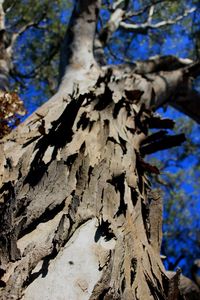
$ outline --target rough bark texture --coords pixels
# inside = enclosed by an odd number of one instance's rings
[[[160,196],[150,190],[150,184],[147,176],[149,172],[156,173],[160,171],[144,161],[144,154],[159,150],[160,133],[155,137],[147,137],[149,127],[168,128],[172,126],[171,122],[153,115],[150,107],[159,105],[168,100],[177,88],[182,84],[185,70],[185,62],[180,65],[177,70],[164,70],[162,64],[157,68],[158,72],[143,76],[141,71],[124,66],[112,66],[100,67],[94,59],[92,51],[93,42],[84,43],[83,33],[89,26],[90,34],[94,35],[99,3],[87,0],[77,13],[70,46],[75,51],[70,58],[58,93],[0,143],[1,204],[0,234],[1,258],[0,274],[1,278],[1,299],[22,299],[26,300],[39,299],[125,299],[145,300],[156,299],[179,299],[179,271],[169,280],[163,267],[160,257],[162,210],[162,202]],[[175,142],[171,138],[166,141],[166,148]],[[180,136],[177,143],[184,139]],[[81,42],[81,49],[76,43]]]
[[[99,279],[94,284],[92,294],[89,293],[90,277],[84,279],[85,288],[81,297],[85,297],[84,292],[92,299],[101,299],[102,295],[116,299],[166,299],[165,289],[167,282],[159,255],[160,231],[160,221],[150,226],[149,211],[157,200],[149,196],[150,189],[145,170],[146,166],[140,155],[140,144],[145,139],[151,112],[145,108],[143,104],[134,104],[142,95],[138,91],[138,83],[141,79],[139,75],[118,75],[110,70],[104,75],[100,75],[95,85],[88,88],[88,93],[80,94],[78,85],[72,96],[68,96],[69,103],[58,118],[54,118],[48,133],[45,124],[45,118],[36,122],[29,120],[9,138],[8,142],[4,144],[4,154],[2,167],[4,176],[1,190],[3,194],[1,231],[2,261],[2,269],[7,270],[3,280],[7,282],[3,292],[4,299],[19,299],[23,294],[25,299],[36,299],[43,289],[43,284],[40,277],[44,271],[48,279],[47,265],[53,260],[56,269],[57,256],[65,252],[65,244],[71,239],[75,239],[74,234],[93,224],[91,249],[87,249],[97,265],[92,265],[91,275]],[[29,139],[26,134],[24,139],[17,139],[17,131],[28,127],[32,135]],[[76,258],[75,263],[72,259],[74,268],[78,267],[81,277],[87,266]],[[33,270],[43,259],[43,264],[37,272]],[[129,90],[136,95],[131,99],[126,96]],[[42,125],[45,133],[40,134]],[[34,298],[33,290],[38,291]],[[33,126],[37,128],[34,136]],[[75,295],[69,299],[77,299]],[[79,277],[75,278],[74,286]],[[64,104],[66,98],[61,100]],[[41,234],[41,221],[43,229]],[[38,129],[36,123],[40,124]]]

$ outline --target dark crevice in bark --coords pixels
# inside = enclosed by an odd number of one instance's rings
[[[0,280],[0,288],[6,287],[6,283],[2,280]]]
[[[162,272],[162,270],[160,270],[161,272],[162,283],[164,294],[167,295],[168,294],[169,286],[169,280],[167,276]]]
[[[71,229],[72,223],[71,224],[68,216],[70,216],[67,214],[63,214],[58,225],[57,229],[56,229],[54,237],[52,243],[54,247],[57,251],[64,245],[69,235]]]
[[[26,147],[41,137],[41,135],[37,135],[39,136],[36,136],[32,138],[31,138],[26,142],[22,145],[22,148],[25,148]]]
[[[6,233],[2,231],[0,239],[0,243],[1,253],[2,254],[1,258],[5,261],[15,262],[21,258],[21,254],[19,249],[17,247],[17,238],[14,230],[11,231]]]
[[[89,166],[88,173],[88,185],[89,185],[91,178],[93,169],[95,168],[91,166]]]
[[[12,159],[7,157],[6,160],[6,164],[4,166],[7,170],[7,167],[10,171],[12,168]]]
[[[153,269],[152,260],[148,252],[148,257],[149,259],[151,272],[153,275],[154,280],[156,281],[156,286],[159,291],[162,291],[160,292],[163,296],[165,300],[165,295],[166,295],[164,290],[161,285],[161,284],[158,279],[155,275]]]
[[[71,169],[74,163],[78,156],[78,153],[74,153],[76,154],[73,154],[69,156],[68,157],[65,163],[68,167],[70,172],[71,170]]]
[[[89,131],[90,133],[92,129],[94,124],[95,124],[95,121],[90,121],[89,124]]]
[[[161,285],[161,284],[156,276],[154,276],[154,280],[156,281],[156,286],[159,291],[163,291],[163,289]],[[162,294],[163,299],[167,298],[165,297],[165,293],[162,293]],[[152,274],[154,274],[153,269],[151,266],[151,270]]]
[[[138,180],[137,180],[139,192],[140,192],[142,195],[144,186],[143,182],[143,178],[139,173],[138,175]]]
[[[108,105],[112,103],[112,93],[113,93],[108,86],[105,86],[105,89],[104,94],[100,95],[98,101],[99,102],[95,105],[94,110],[100,111],[105,109]]]
[[[137,104],[140,100],[142,96],[144,93],[144,91],[138,90],[125,90],[125,94],[128,99],[131,103],[133,103]]]
[[[109,136],[107,139],[107,141],[110,141],[115,144],[119,144],[114,138]]]
[[[143,180],[144,170],[141,165],[141,160],[140,156],[136,151],[136,167],[138,178],[138,180],[137,180],[139,192],[142,194],[143,192],[144,184]]]
[[[135,279],[136,275],[137,271],[136,273],[137,265],[137,260],[136,258],[132,258],[131,260],[131,264],[130,277],[130,281],[131,279],[130,283],[131,287]]]
[[[71,202],[69,206],[69,210],[68,214],[70,215],[72,219],[75,218],[76,212],[77,214],[78,207],[80,206],[81,198],[81,197],[75,194],[75,191],[73,191],[72,194],[72,198]]]
[[[50,209],[47,207],[45,211],[30,224],[26,227],[21,229],[20,233],[19,234],[18,238],[20,238],[25,235],[31,232],[41,223],[45,223],[51,220],[61,211],[62,211],[65,205],[65,198],[61,203],[57,205],[52,209]]]
[[[127,126],[126,125],[126,129],[134,135],[136,133],[136,129],[131,128]]]
[[[81,178],[82,170],[82,166],[81,164],[76,172],[75,176],[77,181],[77,186],[79,181]]]
[[[168,284],[169,282],[168,289],[168,294],[167,292],[168,298],[166,299],[171,300],[182,300],[180,294],[179,288],[180,282],[181,269],[179,268],[177,268],[177,269],[174,276],[169,279]]]
[[[101,86],[101,84],[105,85],[111,81],[111,77],[113,73],[113,72],[112,68],[108,68],[106,71],[106,75],[105,73],[102,77],[102,75],[99,76],[95,86],[97,87],[97,88]]]
[[[125,187],[125,182],[124,184],[125,178],[125,174],[123,173],[117,176],[113,176],[111,180],[107,180],[107,182],[111,184],[115,187],[115,191],[120,193],[120,204],[117,211],[115,216],[119,217],[122,213],[125,217],[126,216],[127,204],[126,205],[124,201]]]
[[[117,102],[114,107],[113,112],[113,118],[116,119],[118,115],[121,108],[124,107],[125,99],[123,98]]]
[[[146,233],[146,235],[149,242],[150,240],[150,228],[149,213],[149,209],[148,204],[146,204],[142,202],[141,204],[142,206],[142,217],[144,226]]]
[[[111,288],[105,288],[101,293],[98,298],[98,300],[105,300],[105,297],[108,293],[110,289]]]
[[[2,278],[2,277],[6,272],[6,270],[2,268],[0,268],[0,278]]]
[[[140,300],[137,295],[138,286],[137,288],[136,286],[135,291],[135,296],[136,300]]]
[[[16,195],[15,194],[15,190],[13,186],[11,181],[5,183],[1,189],[1,192],[3,192],[4,199],[4,203],[2,205],[0,213],[1,213],[0,224],[1,231],[0,236],[0,248],[1,252],[0,263],[4,260],[9,262],[9,260],[13,262],[20,259],[21,257],[20,251],[17,247],[17,236],[23,224],[23,220],[17,225],[19,226],[14,226],[13,221],[15,217],[15,214],[17,214],[17,204],[15,200]]]
[[[138,132],[143,132],[146,136],[148,133],[148,128],[147,124],[146,124],[148,119],[150,118],[145,116],[144,117],[144,113],[148,115],[150,114],[150,111],[145,108],[145,104],[143,103],[140,108],[140,111],[135,116],[135,123],[138,129]]]
[[[105,221],[101,220],[101,222],[98,227],[96,231],[94,239],[96,243],[97,242],[98,242],[101,237],[104,237],[106,241],[108,241],[114,238],[116,238],[115,235],[110,227],[111,223],[107,220]]]
[[[84,153],[86,148],[86,146],[85,142],[83,142],[80,148],[80,153]]]
[[[151,280],[150,280],[146,274],[145,275],[146,281],[147,283],[152,296],[154,297],[154,300],[166,300],[166,297],[159,291],[157,286],[155,286]],[[174,300],[176,300],[175,298]]]
[[[24,181],[24,184],[29,183],[32,187],[37,185],[43,176],[47,171],[50,164],[56,156],[58,149],[63,147],[72,140],[73,132],[72,128],[76,117],[81,105],[85,98],[89,97],[89,93],[84,95],[80,95],[78,99],[72,99],[70,103],[67,106],[64,111],[61,115],[57,120],[52,122],[52,127],[49,131],[49,133],[41,137],[35,146],[35,150],[38,150],[33,160],[29,171]],[[42,159],[49,145],[55,147],[51,161],[47,164],[44,163]]]
[[[123,294],[126,287],[126,281],[124,276],[121,283],[121,290],[122,294]]]
[[[124,139],[119,136],[121,135],[118,135],[118,136],[120,143],[119,144],[121,147],[123,154],[124,155],[127,153],[126,142]]]
[[[148,257],[150,265],[151,271],[152,269],[152,263],[151,258],[149,252],[147,252]],[[153,273],[152,272],[152,274],[153,274]]]
[[[90,119],[87,117],[86,118],[87,114],[86,112],[83,112],[81,116],[79,121],[77,123],[77,128],[78,130],[81,126],[83,131],[85,129],[86,129],[89,123]]]
[[[138,198],[139,195],[135,188],[131,188],[131,199],[134,206],[136,205]]]
[[[32,200],[26,197],[23,198],[19,199],[16,202],[16,206],[17,207],[13,208],[13,213],[14,213],[16,218],[20,217],[21,215],[21,217],[26,215],[26,211],[27,207],[31,201]]]
[[[5,204],[8,205],[8,203],[6,203],[10,200],[8,199],[14,199],[15,194],[13,185],[12,181],[8,181],[7,183],[6,181],[0,189],[0,194],[2,194],[3,198],[3,203],[0,203],[0,213],[2,213],[2,212],[5,208]],[[0,223],[1,225],[1,220]]]

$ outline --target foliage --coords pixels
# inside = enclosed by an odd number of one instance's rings
[[[13,127],[18,125],[19,123],[19,116],[23,116],[26,112],[23,102],[15,92],[8,93],[6,92],[1,92],[0,100],[1,104],[0,109],[0,139],[11,131]]]

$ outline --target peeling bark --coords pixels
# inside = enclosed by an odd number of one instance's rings
[[[156,219],[157,225],[150,223],[152,213],[161,217],[161,211],[156,209],[154,202],[159,201],[149,196],[150,188],[144,164],[140,157],[140,147],[142,142],[146,137],[149,122],[152,118],[152,112],[145,107],[142,100],[145,95],[145,90],[140,93],[140,100],[127,98],[125,91],[134,91],[138,86],[139,75],[121,74],[115,74],[115,70],[109,70],[105,75],[100,75],[95,85],[89,89],[88,93],[80,94],[77,87],[60,116],[50,122],[51,128],[45,128],[47,116],[43,118],[43,123],[46,133],[42,135],[36,130],[37,135],[33,136],[35,124],[32,120],[27,120],[26,124],[32,132],[31,141],[26,136],[23,140],[19,134],[25,125],[18,128],[4,145],[4,160],[2,166],[4,168],[1,191],[3,196],[2,201],[1,238],[2,260],[2,269],[8,269],[3,279],[7,283],[2,293],[6,300],[12,292],[13,299],[20,299],[24,294],[24,299],[29,299],[30,291],[34,275],[34,269],[40,261],[46,262],[50,265],[64,251],[65,247],[81,225],[89,220],[97,220],[96,231],[93,237],[96,250],[93,254],[98,261],[98,270],[93,270],[94,274],[100,272],[99,280],[95,284],[89,299],[113,298],[120,299],[166,299],[167,295],[165,289],[168,281],[160,259],[159,252],[161,237],[160,227],[162,219]],[[10,157],[13,147],[19,151],[20,157]],[[46,225],[42,237],[38,232],[41,222]],[[12,162],[9,169],[5,164],[8,159]],[[106,248],[102,250],[102,241],[106,244]],[[14,279],[18,273],[18,285]],[[39,284],[36,292],[40,295]],[[11,272],[15,264],[15,272]],[[42,273],[42,269],[36,272]],[[48,279],[48,268],[46,274]]]

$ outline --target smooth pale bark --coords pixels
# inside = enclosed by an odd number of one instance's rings
[[[160,256],[162,212],[162,201],[159,195],[151,191],[147,173],[158,171],[155,167],[145,163],[140,153],[144,146],[152,143],[147,138],[149,126],[155,118],[151,110],[152,106],[158,106],[167,101],[170,97],[183,82],[185,67],[179,66],[178,70],[160,70],[144,76],[128,66],[99,66],[94,59],[92,48],[99,4],[98,1],[87,1],[76,12],[76,16],[72,28],[73,34],[68,46],[71,50],[63,79],[57,94],[39,109],[0,143],[1,205],[1,233],[0,237],[1,255],[1,299],[75,299],[133,299],[138,300],[161,299],[176,300],[179,295],[179,272],[169,280],[164,269]]]
[[[9,43],[6,31],[5,24],[5,16],[3,8],[3,5],[4,1],[1,1],[0,4],[0,91],[8,91],[9,89],[9,74],[11,67],[11,50],[9,47]]]

